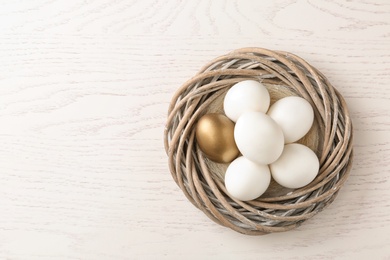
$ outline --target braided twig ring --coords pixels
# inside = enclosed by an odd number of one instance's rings
[[[331,203],[346,180],[352,165],[352,125],[346,103],[340,94],[320,72],[299,57],[290,53],[256,48],[243,48],[217,58],[202,68],[198,74],[183,85],[175,94],[170,104],[165,131],[165,148],[169,158],[169,166],[173,178],[189,200],[215,222],[244,234],[257,235],[273,232],[285,231],[295,228]],[[271,91],[277,91],[282,88],[309,101],[314,109],[316,122],[318,126],[316,133],[319,141],[315,149],[320,160],[320,171],[315,180],[303,188],[275,195],[261,197],[256,200],[245,202],[235,200],[227,195],[222,179],[213,173],[196,144],[194,137],[194,127],[196,122],[219,97],[223,96],[232,85],[245,79],[255,79],[265,82]]]

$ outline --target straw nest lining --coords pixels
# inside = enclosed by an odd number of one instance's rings
[[[340,94],[320,72],[299,57],[290,53],[256,48],[243,48],[217,58],[203,67],[197,75],[185,83],[175,94],[169,106],[168,117],[164,135],[165,148],[169,158],[169,166],[173,178],[189,200],[215,222],[244,234],[255,235],[291,230],[316,214],[333,201],[347,178],[352,165],[352,125],[345,101]],[[222,112],[221,101],[229,88],[236,83],[248,79],[253,79],[263,82],[270,91],[272,102],[285,95],[294,95],[302,97],[311,103],[315,113],[315,123],[308,138],[299,141],[315,151],[320,161],[320,170],[315,180],[305,187],[294,190],[283,189],[273,182],[268,192],[256,200],[244,202],[236,200],[228,195],[224,186],[223,175],[227,165],[221,165],[210,162],[197,147],[195,136],[195,126],[198,119],[207,112]]]

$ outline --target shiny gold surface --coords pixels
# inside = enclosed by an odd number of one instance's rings
[[[239,155],[239,151],[235,143],[234,136],[234,123],[230,119],[225,116],[221,114],[206,114],[200,118],[196,126],[196,137],[199,147],[208,158],[216,162],[223,163],[229,163],[235,159]]]

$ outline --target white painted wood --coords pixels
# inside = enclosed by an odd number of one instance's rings
[[[18,0],[0,2],[0,259],[299,259],[383,259],[390,258],[390,87],[390,1],[249,1],[119,1]],[[215,224],[188,202],[170,176],[163,146],[163,130],[168,105],[175,90],[206,62],[233,49],[249,45],[289,51],[298,54],[323,72],[345,97],[349,105],[355,129],[355,162],[351,175],[334,204],[294,231],[258,237],[243,236]]]

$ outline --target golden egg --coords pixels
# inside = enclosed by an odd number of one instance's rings
[[[223,163],[228,163],[232,161],[239,155],[239,151],[236,145],[234,138],[234,123],[230,119],[225,116],[221,114],[206,114],[200,118],[196,126],[196,139],[199,147],[204,154],[210,159],[216,162]]]

